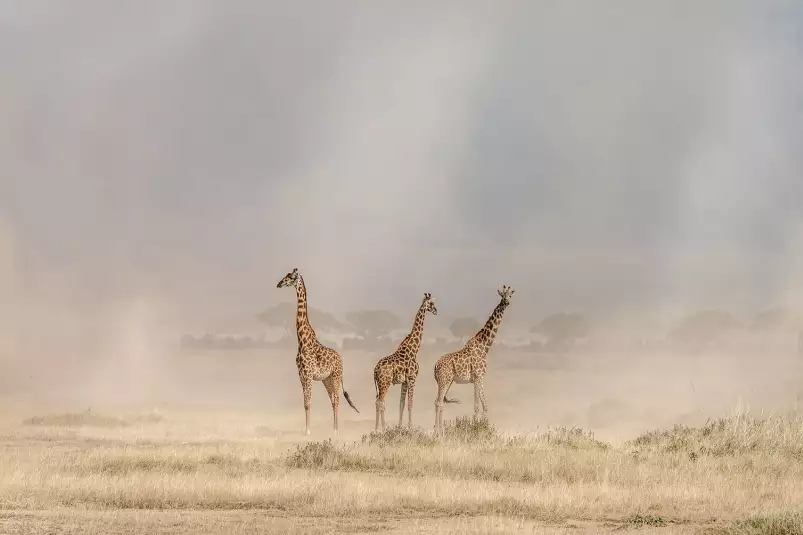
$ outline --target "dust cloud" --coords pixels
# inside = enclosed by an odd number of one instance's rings
[[[665,342],[665,334],[685,315],[703,309],[727,310],[748,326],[757,313],[775,307],[803,308],[802,155],[797,148],[803,131],[802,11],[792,2],[621,2],[611,4],[519,2],[407,3],[403,5],[199,1],[143,2],[4,3],[0,10],[0,287],[0,397],[8,402],[80,407],[131,404],[244,407],[302,412],[292,348],[188,353],[177,348],[182,334],[253,328],[255,313],[294,297],[275,283],[295,266],[306,276],[312,306],[341,318],[352,309],[388,309],[410,322],[423,292],[433,292],[441,314],[426,325],[441,337],[455,316],[488,317],[502,283],[517,289],[491,357],[491,415],[510,426],[577,425],[605,429],[651,426],[712,416],[739,401],[772,408],[797,401],[800,370],[793,341],[779,349],[732,344],[692,357]],[[564,355],[508,349],[502,342],[530,337],[529,328],[556,311],[579,311],[588,317],[598,335]],[[373,416],[371,369],[382,353],[343,350],[347,383],[367,419]],[[430,370],[441,350],[423,347],[416,422],[428,426],[434,393]],[[329,418],[322,388],[315,386],[315,418]],[[473,391],[464,386],[458,410],[471,412]],[[621,340],[600,345],[600,336]]]

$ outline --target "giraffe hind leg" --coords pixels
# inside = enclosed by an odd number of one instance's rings
[[[446,399],[446,394],[452,385],[453,379],[451,378],[442,378],[444,377],[438,379],[438,392],[435,404],[436,414],[435,429],[436,433],[442,429],[443,421],[443,405]]]
[[[337,434],[339,426],[338,416],[339,408],[339,400],[340,378],[332,375],[322,381],[330,398],[333,411],[333,421],[334,433]]]
[[[379,431],[380,429],[384,430],[385,424],[384,414],[385,410],[385,400],[389,387],[380,379],[377,384],[376,413],[375,431]]]

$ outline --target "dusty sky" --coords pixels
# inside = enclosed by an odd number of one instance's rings
[[[360,307],[387,308],[410,316],[425,291],[435,294],[441,314],[485,316],[494,306],[499,285],[514,285],[520,320],[560,309],[601,313],[722,306],[743,315],[771,305],[803,303],[803,5],[793,2],[512,2],[406,2],[402,3],[154,1],[97,2],[1,2],[0,13],[0,291],[7,318],[25,309],[103,315],[109,303],[129,303],[174,319],[254,312],[293,295],[274,286],[294,266],[306,276],[313,306],[337,313]]]

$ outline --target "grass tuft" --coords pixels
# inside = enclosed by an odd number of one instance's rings
[[[592,431],[587,431],[580,428],[573,428],[559,427],[547,432],[540,438],[552,447],[561,448],[566,448],[572,450],[607,450],[611,448],[610,444],[596,439]]]
[[[726,535],[803,535],[803,513],[799,512],[785,512],[779,513],[753,515],[744,520],[735,521],[728,525],[722,533]]]
[[[437,444],[437,440],[429,433],[418,427],[412,427],[394,426],[381,431],[373,431],[369,434],[363,435],[361,442],[370,446],[385,447],[394,447],[414,445],[425,447],[430,447]]]
[[[635,527],[639,528],[644,527],[662,527],[667,525],[667,521],[663,517],[659,516],[639,513],[635,513],[624,520],[625,524],[631,527]]]
[[[489,421],[486,417],[474,419],[472,416],[461,416],[452,421],[445,421],[443,428],[442,437],[446,440],[455,442],[466,443],[484,443],[499,442],[502,438],[497,430]]]

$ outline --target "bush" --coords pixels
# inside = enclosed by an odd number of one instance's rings
[[[371,471],[376,468],[369,458],[352,453],[345,448],[335,446],[329,438],[327,441],[311,442],[302,446],[297,446],[294,452],[287,457],[287,465],[293,468],[337,470]]]
[[[444,422],[442,437],[447,440],[456,442],[467,443],[479,443],[500,441],[501,437],[496,429],[489,421],[487,417],[475,419],[469,416],[461,416],[452,421],[448,421]]]
[[[560,427],[549,431],[543,435],[543,439],[548,443],[557,447],[563,447],[574,450],[591,449],[600,449],[605,450],[611,448],[608,443],[598,440],[594,436],[593,432],[584,430],[580,428],[573,428]]]
[[[296,468],[331,468],[335,466],[341,453],[332,443],[331,438],[325,441],[315,442],[311,442],[304,445],[296,445],[295,450],[288,458],[287,462],[289,466]]]

